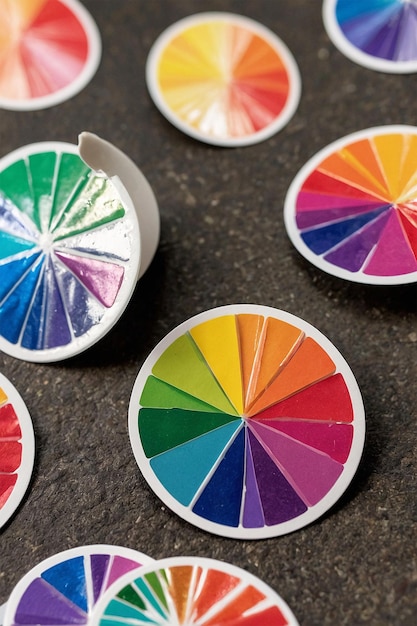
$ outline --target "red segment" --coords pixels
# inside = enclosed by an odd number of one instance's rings
[[[17,479],[17,474],[0,474],[0,509],[3,507],[10,496],[16,483]]]
[[[262,423],[278,431],[287,435],[293,439],[323,452],[340,463],[345,463],[350,453],[353,437],[353,426],[350,424],[342,424],[314,422],[307,422],[302,420],[288,421],[279,419],[277,420],[264,420]]]
[[[217,603],[238,585],[240,580],[236,577],[221,571],[211,569],[206,571],[203,588],[197,597],[193,602],[193,620],[198,620],[207,613],[212,606]]]
[[[212,618],[204,622],[204,626],[219,626],[219,624],[230,624],[235,623],[234,620],[243,620],[243,614],[256,606],[260,602],[265,599],[265,595],[253,586],[251,585],[245,588],[235,597],[221,610]],[[264,626],[263,622],[258,621],[258,626]]]
[[[278,607],[274,606],[265,609],[248,616],[243,616],[224,622],[224,626],[284,626],[288,625],[288,621]]]
[[[410,245],[415,257],[417,258],[417,205],[414,210],[410,209],[407,212],[407,207],[402,208],[398,214],[402,227]]]
[[[13,438],[17,439],[21,438],[22,434],[18,418],[14,409],[10,403],[0,407],[0,438]]]
[[[338,373],[309,387],[303,391],[283,401],[273,405],[260,413],[256,414],[252,418],[258,420],[281,418],[285,418],[309,420],[316,420],[330,422],[353,422],[353,409],[349,391],[342,375]]]
[[[0,441],[0,473],[11,473],[16,471],[20,467],[22,455],[22,446],[19,442],[15,441]]]
[[[366,192],[334,178],[322,172],[316,170],[307,177],[302,186],[301,191],[306,192],[320,193],[324,195],[336,196],[350,198],[358,198],[375,202],[379,197]],[[323,198],[323,203],[325,203],[325,198]]]

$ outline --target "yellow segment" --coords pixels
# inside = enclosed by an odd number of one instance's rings
[[[372,140],[375,146],[377,152],[377,156],[380,162],[382,171],[383,171],[392,200],[397,202],[401,191],[400,184],[402,173],[402,167],[404,159],[404,135],[400,134],[393,134],[389,135],[375,136]]]
[[[0,388],[0,404],[2,404],[8,400],[8,398],[6,394],[2,388]]]
[[[402,165],[400,184],[400,194],[398,200],[399,203],[405,203],[415,201],[417,197],[417,135],[406,135],[404,138],[404,157]]]
[[[191,335],[224,392],[239,414],[243,414],[243,394],[238,333],[235,315],[225,315],[202,323],[189,331]]]

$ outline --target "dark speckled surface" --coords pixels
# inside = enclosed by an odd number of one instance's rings
[[[42,559],[58,551],[87,543],[113,543],[140,549],[155,558],[189,554],[223,559],[259,575],[285,598],[302,626],[343,625],[414,625],[417,621],[417,509],[416,476],[417,414],[416,410],[417,296],[415,287],[372,287],[347,283],[320,272],[301,258],[287,238],[281,216],[286,189],[301,166],[314,152],[341,136],[366,127],[391,123],[417,124],[417,75],[400,76],[380,74],[360,67],[343,57],[330,43],[322,26],[320,0],[225,0],[219,1],[85,0],[103,35],[103,58],[95,78],[79,95],[52,109],[28,113],[0,111],[0,155],[27,143],[46,140],[76,141],[80,130],[90,130],[115,143],[135,160],[151,184],[159,202],[162,225],[161,242],[153,264],[138,285],[130,305],[116,327],[100,343],[72,361],[51,365],[29,364],[0,353],[0,370],[18,387],[32,415],[37,441],[37,455],[32,484],[21,507],[0,535],[0,605],[23,574]],[[140,366],[154,345],[174,326],[204,309],[235,302],[251,302],[279,307],[306,319],[328,336],[348,361],[362,390],[367,416],[367,437],[362,463],[348,491],[326,517],[301,531],[280,538],[250,542],[214,537],[180,520],[153,495],[136,466],[127,435],[127,410],[131,389]],[[289,124],[270,140],[248,148],[222,149],[201,144],[180,133],[163,118],[151,102],[144,81],[144,66],[149,48],[160,32],[174,21],[198,10],[230,10],[257,19],[281,36],[296,57],[304,83],[300,106]]]

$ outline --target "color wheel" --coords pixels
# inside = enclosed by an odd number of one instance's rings
[[[0,528],[7,522],[20,503],[26,491],[30,481],[34,464],[35,446],[33,427],[31,419],[25,404],[15,388],[5,376],[0,373]]]
[[[412,283],[417,280],[417,128],[409,126],[386,126],[368,129],[347,136],[327,146],[306,163],[295,178],[288,191],[284,208],[284,216],[288,235],[300,253],[319,268],[333,275],[356,282],[372,284],[397,284]]]
[[[129,429],[132,446],[137,462],[146,480],[163,502],[184,519],[204,530],[228,537],[254,539],[281,535],[298,529],[315,520],[332,506],[349,484],[360,460],[364,439],[364,412],[360,393],[350,369],[334,346],[315,328],[295,316],[272,308],[253,305],[230,305],[202,313],[180,325],[160,342],[145,362],[135,382],[129,409]]]
[[[3,626],[49,626],[53,625],[70,626],[80,626],[90,624],[95,605],[110,586],[127,573],[133,570],[137,571],[141,566],[152,562],[151,558],[138,551],[118,546],[106,545],[91,545],[79,547],[61,552],[39,563],[22,578],[13,590],[7,603]]]
[[[23,147],[0,160],[0,349],[13,356],[30,361],[47,362],[60,360],[81,352],[101,338],[115,323],[126,307],[136,285],[140,261],[140,238],[136,212],[122,186],[88,168],[78,155],[76,145],[44,142]]]
[[[230,13],[215,12],[197,14],[186,18],[174,24],[161,34],[154,44],[149,54],[146,71],[148,89],[155,104],[164,116],[175,126],[195,139],[212,144],[228,147],[250,145],[269,138],[285,126],[294,113],[300,98],[301,83],[298,68],[289,50],[275,34],[260,24],[248,18]]]
[[[83,89],[93,76],[99,64],[101,55],[101,42],[97,26],[90,15],[78,0],[0,0],[0,107],[15,110],[33,110],[53,106],[73,96]]]
[[[122,578],[105,594],[97,605],[93,618],[93,626],[140,626],[144,625],[197,626],[297,626],[298,623],[287,605],[278,594],[256,577],[237,567],[216,560],[194,557],[174,557],[156,562]]]
[[[323,9],[323,19],[328,35],[338,49],[353,61],[370,69],[391,73],[409,73],[417,71],[417,0],[324,0]]]

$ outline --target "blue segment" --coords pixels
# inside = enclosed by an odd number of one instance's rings
[[[87,594],[84,565],[84,558],[80,556],[62,562],[50,568],[43,573],[40,577],[51,585],[74,604],[80,608],[86,613],[88,613]]]
[[[354,19],[341,23],[342,30],[346,36],[353,44],[362,49],[369,45],[385,25],[389,24],[396,12],[396,9],[388,8],[375,13],[369,14],[365,16],[360,16]]]
[[[338,21],[342,24],[347,21],[373,12],[379,13],[387,8],[391,8],[394,13],[397,10],[401,7],[401,2],[398,0],[338,0],[336,7],[336,16]]]
[[[154,624],[159,623],[147,617],[143,612],[136,608],[121,601],[114,599],[110,601],[105,610],[104,615],[106,622],[110,624],[118,624],[121,622],[126,624],[126,621],[134,620],[138,623],[144,623]],[[104,620],[100,620],[100,624],[102,624]]]
[[[30,306],[37,286],[42,264],[38,262],[34,264],[22,280],[3,302],[0,307],[0,334],[6,339],[15,345],[18,341]],[[4,286],[2,282],[3,278],[7,284],[10,278],[6,274],[7,268],[19,273],[19,279],[22,272],[22,266],[20,261],[19,267],[10,268],[11,263],[4,267],[0,266],[0,291]],[[15,280],[17,276],[12,276]],[[31,257],[32,262],[34,257]]]
[[[373,211],[328,225],[320,228],[315,228],[308,231],[304,231],[301,236],[305,244],[316,254],[321,254],[329,250],[389,209],[391,205],[387,205]]]
[[[37,260],[41,252],[13,261],[9,262],[6,264],[0,264],[0,303],[11,290],[21,279],[28,270]]]
[[[35,247],[37,245],[35,243],[0,231],[0,259],[6,259],[7,257],[11,257],[22,252],[29,250]]]
[[[193,508],[193,512],[209,520],[223,525],[236,527],[239,525],[244,477],[245,433],[243,427],[228,449],[224,457]]]
[[[174,448],[151,459],[150,464],[158,479],[171,495],[183,505],[188,506],[206,477],[216,462],[234,433],[241,425],[241,421],[237,420]]]

